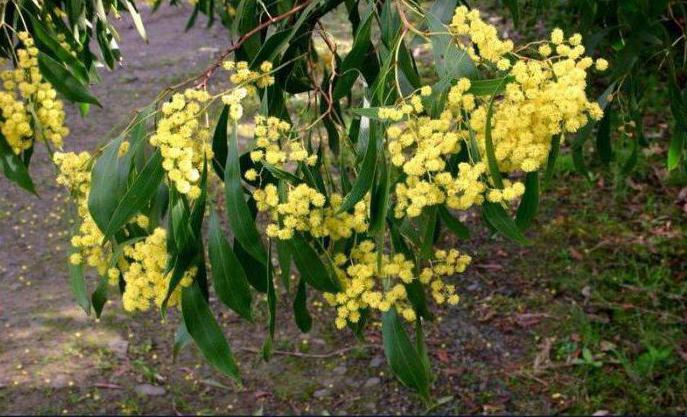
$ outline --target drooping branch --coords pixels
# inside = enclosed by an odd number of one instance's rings
[[[304,1],[283,14],[274,17],[270,17],[266,20],[247,32],[241,36],[219,55],[219,57],[194,80],[198,81],[196,85],[197,88],[206,88],[209,80],[217,69],[221,66],[225,59],[233,52],[240,48],[243,43],[257,33],[270,26],[295,14],[307,6],[312,0],[304,0]]]

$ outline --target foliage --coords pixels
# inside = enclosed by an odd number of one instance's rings
[[[539,173],[555,162],[550,156],[567,134],[587,134],[593,121],[602,120],[604,103],[588,101],[586,91],[588,70],[604,71],[609,63],[584,56],[581,36],[554,29],[549,38],[520,47],[499,37],[497,29],[483,20],[479,12],[441,0],[428,10],[414,3],[319,0],[265,4],[243,0],[237,6],[198,0],[189,24],[202,12],[212,19],[216,10],[237,39],[203,73],[162,93],[156,102],[143,109],[118,137],[94,153],[53,152],[59,183],[70,189],[78,208],[79,224],[72,237],[70,283],[81,306],[100,315],[109,286],[118,288],[126,311],[144,311],[156,306],[165,317],[169,308],[180,306],[184,325],[178,341],[191,337],[209,362],[221,372],[238,379],[239,371],[209,302],[210,290],[241,317],[252,320],[253,291],[266,293],[268,334],[261,353],[269,359],[277,325],[274,252],[285,284],[293,264],[300,274],[293,315],[303,332],[311,328],[306,289],[320,291],[336,313],[334,323],[363,337],[365,325],[380,318],[388,364],[401,381],[428,402],[432,378],[422,331],[422,320],[432,320],[434,307],[460,302],[451,278],[466,269],[472,258],[456,249],[433,248],[445,228],[463,238],[469,235],[456,213],[479,209],[487,226],[514,241],[528,243],[523,233],[538,209]],[[112,67],[119,57],[113,42],[115,35],[104,11],[128,10],[145,37],[135,6],[129,2],[94,2],[26,6],[22,1],[6,7],[7,57],[19,56],[6,84],[8,109],[20,107],[26,120],[13,120],[3,106],[3,152],[7,176],[33,191],[28,174],[29,157],[37,140],[61,149],[66,130],[56,91],[85,110],[97,101],[86,88],[95,78],[95,56],[89,51],[90,39],[97,38],[103,61]],[[341,4],[348,10],[353,42],[346,54],[338,50],[321,19]],[[435,74],[423,78],[409,45],[431,45]],[[248,144],[239,140],[239,124],[246,119],[244,105],[252,99],[260,103]],[[225,216],[234,238],[233,246],[226,238],[214,210],[223,202],[213,193],[215,180],[222,182]],[[100,277],[97,290],[88,298],[84,266],[92,266]],[[222,73],[233,85],[221,90],[212,79]],[[292,98],[305,97],[305,108],[297,112]],[[202,227],[208,210],[211,214],[207,241]],[[404,322],[415,323],[415,338],[409,336]],[[208,283],[207,245],[213,286]],[[509,212],[517,204],[515,219]]]
[[[644,122],[647,117],[664,117],[664,108],[670,106],[672,119],[666,164],[668,170],[686,173],[687,167],[685,132],[687,116],[686,63],[687,63],[685,21],[687,17],[687,4],[680,0],[567,0],[562,2],[546,0],[516,0],[506,2],[520,27],[531,27],[546,14],[547,21],[557,24],[574,21],[579,23],[577,30],[584,36],[586,49],[607,57],[613,63],[601,90],[609,86],[616,99],[611,102],[605,117],[599,125],[596,134],[595,147],[598,160],[604,167],[614,162],[623,177],[634,171],[642,147],[651,145],[651,139],[645,135]],[[575,168],[582,175],[590,175],[590,158],[583,155],[586,143],[592,140],[591,129],[577,135],[572,144]]]

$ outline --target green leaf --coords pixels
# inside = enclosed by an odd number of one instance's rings
[[[175,362],[177,357],[180,352],[187,344],[193,340],[187,329],[185,324],[182,319],[179,324],[175,333],[175,338],[173,348],[173,362]]]
[[[680,162],[683,157],[683,150],[686,142],[687,136],[686,131],[679,127],[676,127],[674,131],[673,136],[671,140],[668,152],[667,165],[668,170],[672,170],[678,167]]]
[[[430,12],[426,14],[427,25],[431,33],[431,42],[436,72],[440,79],[453,79],[470,76],[476,72],[475,67],[467,53],[456,45],[451,35],[447,33],[447,28],[437,16]]]
[[[193,253],[185,252],[177,255],[172,258],[172,274],[169,280],[167,292],[161,306],[161,313],[163,317],[166,317],[167,309],[167,305],[170,297],[181,281],[185,273],[197,260],[199,254]]]
[[[267,361],[271,357],[276,325],[276,293],[273,278],[273,271],[271,263],[271,244],[268,244],[268,259],[270,261],[267,267],[266,279],[267,285],[267,295],[268,317],[268,336],[263,344],[262,352],[263,360]]]
[[[288,243],[284,241],[277,239],[276,243],[278,254],[278,262],[280,270],[280,274],[281,282],[288,294],[290,290],[290,281],[291,265],[292,257]]]
[[[354,207],[359,201],[363,199],[372,186],[375,176],[377,161],[378,143],[378,129],[371,121],[370,126],[370,134],[361,168],[358,172],[356,181],[353,185],[352,190],[347,194],[338,210],[339,213],[348,211]]]
[[[266,281],[264,278],[266,274],[266,266],[262,263],[256,260],[245,251],[238,240],[234,239],[233,246],[234,253],[239,260],[246,274],[249,283],[253,288],[262,293],[267,293]]]
[[[485,220],[499,232],[505,236],[517,242],[525,244],[529,242],[528,241],[518,226],[499,203],[483,202],[482,211]]]
[[[141,37],[144,41],[148,42],[147,34],[146,33],[145,28],[140,15],[134,4],[129,0],[122,0],[124,3],[134,23],[135,28]]]
[[[37,195],[34,184],[29,174],[27,166],[22,161],[19,156],[15,154],[4,137],[0,132],[0,165],[2,165],[3,172],[6,178],[20,186],[22,188],[32,193]]]
[[[194,281],[192,285],[182,290],[182,314],[186,328],[205,358],[219,371],[228,376],[240,381],[239,371],[229,346],[220,327],[214,317],[197,281]]]
[[[232,250],[221,229],[216,213],[213,211],[210,217],[208,236],[209,255],[215,291],[219,299],[228,307],[247,320],[252,321],[251,304],[252,298],[245,272],[240,262]]]
[[[39,49],[57,60],[65,63],[73,71],[75,76],[82,84],[86,84],[89,79],[88,72],[83,64],[57,41],[54,34],[49,32],[39,20],[32,14],[28,14],[31,20],[34,38]]]
[[[489,170],[491,176],[495,186],[501,190],[503,187],[503,182],[495,155],[495,150],[492,138],[492,126],[491,126],[493,114],[493,110],[495,95],[492,95],[490,101],[486,117],[485,134],[485,148],[487,159],[487,163]],[[500,81],[505,84],[504,80]]]
[[[241,244],[242,248],[246,250],[253,258],[264,264],[268,264],[267,255],[252,215],[251,214],[245,199],[243,189],[241,182],[241,176],[237,137],[237,126],[234,124],[228,143],[228,154],[225,169],[225,200],[227,216],[229,223],[236,238]]]
[[[394,373],[404,385],[416,390],[424,400],[429,401],[429,385],[430,381],[429,377],[430,371],[425,367],[425,363],[408,336],[407,332],[400,321],[396,310],[393,308],[382,314],[382,332],[385,356],[389,365]]]
[[[471,80],[471,85],[466,93],[472,94],[476,96],[492,96],[497,95],[505,91],[507,84],[515,80],[514,76],[506,76],[501,78],[480,80]]]
[[[364,60],[376,60],[376,56],[371,56],[370,51],[372,46],[371,41],[371,25],[375,14],[371,12],[365,16],[356,33],[353,41],[353,45],[350,51],[343,60],[338,71],[340,78],[336,81],[333,93],[333,98],[337,101],[349,94],[352,87],[360,72],[360,68],[365,64]]]
[[[78,305],[85,311],[87,315],[90,314],[90,300],[87,292],[87,288],[83,268],[83,264],[73,265],[69,259],[68,263],[70,288],[75,298]],[[76,249],[72,248],[70,254],[80,253]]]
[[[550,150],[549,152],[544,180],[544,187],[548,187],[549,182],[552,178],[555,171],[555,164],[560,151],[561,135],[554,135],[551,140]]]
[[[92,304],[96,317],[96,318],[100,318],[102,311],[107,300],[108,286],[108,277],[101,277],[99,281],[98,285],[93,293],[92,292],[91,299]]]
[[[419,280],[415,279],[409,284],[404,283],[408,296],[408,298],[418,315],[428,320],[433,320],[433,316],[428,307],[423,284]],[[412,260],[415,265],[417,265],[415,254],[408,246],[405,241],[403,236],[394,222],[390,222],[390,231],[392,244],[395,251],[404,254],[407,259]],[[417,275],[417,266],[414,266],[414,274]]]
[[[461,222],[452,215],[444,205],[439,207],[438,212],[441,222],[446,225],[447,228],[458,237],[462,239],[469,239],[470,237],[469,229]]]
[[[516,25],[517,27],[519,20],[519,13],[518,0],[503,0],[504,4],[508,7],[513,19],[515,27]]]
[[[126,139],[123,135],[108,144],[101,156],[97,159],[91,173],[91,189],[88,199],[88,207],[92,217],[100,230],[104,232],[108,230],[108,226],[113,214],[118,207],[122,198],[126,194],[131,162],[131,151],[121,157],[118,154],[121,143]]]
[[[527,173],[525,180],[525,192],[519,205],[516,214],[516,224],[521,230],[525,230],[529,226],[536,215],[539,205],[539,176],[537,171]]]
[[[213,156],[212,163],[213,167],[219,178],[224,179],[224,171],[227,159],[228,149],[227,131],[229,106],[225,104],[219,118],[214,132],[212,144]]]
[[[61,93],[69,100],[73,102],[88,103],[94,104],[102,107],[98,100],[89,93],[86,87],[83,86],[76,77],[69,72],[65,67],[43,52],[39,52],[38,59],[38,66],[43,76],[54,86],[57,91]]]
[[[106,239],[113,235],[133,217],[137,213],[143,210],[157,191],[160,184],[164,176],[164,170],[162,166],[162,157],[160,151],[156,150],[146,164],[143,169],[136,177],[115,208],[103,233]]]
[[[322,261],[317,253],[306,241],[302,235],[298,234],[294,234],[292,238],[288,240],[293,259],[303,279],[315,289],[326,292],[337,292],[341,289],[338,281],[332,275]]]
[[[390,172],[387,163],[386,158],[382,157],[381,160],[381,169],[378,173],[377,178],[377,183],[373,191],[371,200],[369,233],[374,234],[382,230],[382,229],[385,224],[388,208],[390,189]]]
[[[598,126],[596,141],[596,147],[601,161],[604,165],[608,165],[612,159],[612,153],[610,133],[611,129],[611,111],[612,107],[609,107],[606,111]]]
[[[307,307],[307,302],[306,283],[304,279],[300,279],[298,285],[297,293],[293,303],[294,315],[295,320],[298,327],[303,333],[309,332],[312,326],[312,318]]]
[[[437,226],[438,210],[438,206],[434,205],[425,209],[422,215],[421,230],[421,242],[419,250],[419,257],[422,259],[428,259],[432,257],[433,251],[435,232]]]

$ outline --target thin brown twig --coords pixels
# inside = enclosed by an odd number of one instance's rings
[[[238,40],[222,52],[213,64],[212,64],[194,80],[199,80],[195,88],[206,88],[209,80],[217,69],[220,67],[229,54],[230,54],[240,47],[243,43],[257,33],[273,24],[289,17],[306,7],[312,0],[306,0],[288,11],[275,17],[271,17],[249,31],[239,37]]]
[[[352,350],[370,348],[381,349],[380,345],[367,344],[365,345],[361,345],[351,346],[337,350],[332,352],[320,354],[314,354],[299,352],[274,350],[271,354],[278,355],[298,357],[320,359],[325,359],[341,355]],[[260,353],[262,350],[247,347],[243,347],[238,349],[250,353]]]

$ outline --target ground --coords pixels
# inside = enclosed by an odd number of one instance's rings
[[[88,317],[75,305],[67,284],[66,255],[70,223],[65,193],[57,186],[45,153],[39,152],[32,167],[40,197],[29,196],[0,178],[0,327],[0,414],[146,414],[425,413],[687,413],[687,338],[684,331],[687,318],[687,250],[686,231],[687,192],[668,177],[658,161],[665,160],[660,146],[646,151],[636,175],[622,181],[605,174],[590,181],[572,172],[569,156],[561,157],[555,178],[545,193],[538,219],[527,234],[532,244],[520,247],[490,234],[472,217],[467,219],[474,237],[469,243],[446,238],[442,245],[456,246],[474,255],[474,263],[465,274],[456,277],[463,301],[426,327],[435,380],[433,387],[435,406],[429,410],[391,376],[381,353],[379,330],[372,327],[363,343],[333,327],[331,310],[313,304],[314,326],[310,334],[299,334],[289,311],[291,297],[281,288],[275,354],[268,363],[257,354],[266,332],[262,325],[242,322],[234,314],[214,304],[242,371],[242,385],[220,376],[204,363],[194,347],[188,347],[173,361],[172,346],[178,316],[173,314],[164,323],[156,312],[132,315],[123,312],[118,302],[109,302],[100,321]],[[105,109],[94,108],[85,119],[70,109],[68,150],[92,149],[126,123],[136,109],[150,102],[162,88],[202,69],[229,40],[221,28],[196,27],[183,34],[188,9],[163,8],[145,20],[151,43],[144,45],[127,19],[119,23],[125,64],[114,72],[103,71],[103,82],[93,88]],[[666,126],[648,123],[654,137],[661,140]],[[265,314],[263,300],[257,303],[258,316]]]

